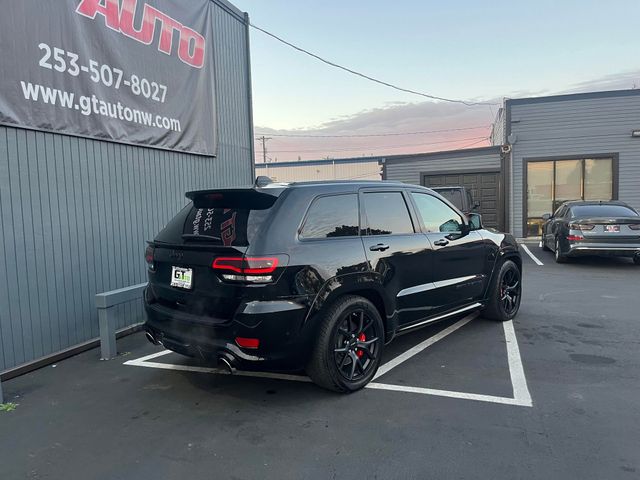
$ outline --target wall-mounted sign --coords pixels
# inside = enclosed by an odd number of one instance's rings
[[[0,123],[4,124],[208,155],[216,155],[216,139],[213,42],[213,4],[208,0],[22,0],[2,2],[0,20]]]

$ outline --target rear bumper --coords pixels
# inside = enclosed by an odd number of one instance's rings
[[[166,348],[181,354],[214,362],[223,355],[239,368],[256,369],[273,369],[294,370],[304,367],[308,350],[303,334],[308,308],[302,300],[252,301],[242,303],[231,320],[224,321],[182,313],[155,303],[149,303],[145,294],[145,309],[147,316],[144,328],[149,333]],[[257,349],[240,348],[236,343],[235,337],[256,338],[261,342]]]
[[[590,255],[607,256],[615,256],[632,257],[636,255],[640,255],[640,244],[621,244],[587,243],[578,243],[574,244],[570,244],[567,253],[568,256],[586,256]]]

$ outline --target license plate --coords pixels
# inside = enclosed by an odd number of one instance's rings
[[[173,266],[170,285],[176,287],[186,289],[192,289],[192,269]]]
[[[605,225],[605,232],[619,232],[620,230],[620,226],[618,225]]]

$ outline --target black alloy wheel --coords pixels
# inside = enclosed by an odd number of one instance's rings
[[[487,318],[499,321],[507,321],[513,319],[519,310],[522,294],[522,278],[521,271],[517,264],[510,260],[506,260],[500,267],[495,276],[492,283],[489,299],[482,316]]]
[[[334,360],[338,371],[347,381],[354,381],[367,375],[368,369],[372,368],[377,358],[378,350],[377,346],[380,341],[380,334],[376,332],[374,319],[370,318],[363,309],[358,309],[345,315],[335,335]]]
[[[360,296],[349,295],[340,298],[326,308],[319,319],[319,331],[313,351],[307,365],[307,373],[316,384],[324,388],[339,392],[351,392],[361,389],[372,380],[381,362],[381,358],[384,347],[384,325],[378,309],[368,300]]]
[[[519,270],[516,268],[509,268],[503,274],[500,285],[500,301],[505,314],[510,317],[513,317],[519,308],[521,292],[521,279]]]

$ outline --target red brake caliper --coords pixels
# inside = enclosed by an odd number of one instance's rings
[[[362,342],[366,341],[366,336],[363,331],[362,333],[359,334],[358,339],[361,343]],[[360,358],[364,355],[364,353],[361,349],[357,349],[356,351],[356,355]]]

